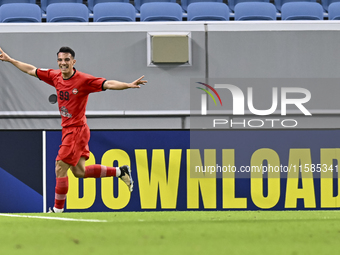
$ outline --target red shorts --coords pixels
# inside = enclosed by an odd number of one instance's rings
[[[62,143],[60,147],[56,161],[61,160],[66,163],[72,166],[76,166],[82,156],[88,159],[90,154],[89,149],[88,143],[90,138],[90,132],[89,127],[85,124],[84,126],[72,127],[67,127],[62,129]]]

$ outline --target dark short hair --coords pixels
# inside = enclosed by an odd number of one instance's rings
[[[73,58],[75,58],[75,52],[69,47],[64,46],[62,47],[61,47],[57,53],[57,56],[60,52],[65,53],[70,53]]]

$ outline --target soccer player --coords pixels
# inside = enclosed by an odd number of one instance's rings
[[[58,98],[58,104],[62,120],[62,142],[56,158],[56,165],[55,170],[56,176],[55,199],[54,207],[50,208],[49,212],[59,213],[63,212],[68,188],[68,179],[67,172],[70,168],[75,177],[80,178],[97,178],[114,176],[122,179],[132,193],[133,187],[133,182],[129,166],[113,167],[109,167],[101,165],[95,165],[85,166],[85,162],[89,157],[89,148],[88,144],[90,137],[90,131],[86,119],[85,112],[89,94],[95,92],[103,91],[107,89],[112,90],[121,90],[131,88],[140,88],[140,85],[145,85],[146,80],[142,80],[144,75],[131,83],[127,83],[114,80],[107,80],[103,78],[99,78],[79,71],[74,68],[76,62],[75,57],[75,53],[70,47],[61,47],[57,54],[57,62],[60,69],[44,69],[13,59],[0,48],[0,60],[8,62],[12,64],[20,70],[45,82],[55,87]]]

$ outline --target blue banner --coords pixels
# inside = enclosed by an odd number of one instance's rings
[[[134,191],[130,194],[125,184],[116,178],[88,179],[77,179],[69,173],[69,190],[66,203],[66,211],[110,211],[115,210],[126,211],[163,210],[250,210],[269,209],[274,210],[335,209],[340,207],[337,165],[340,158],[340,149],[337,141],[340,134],[339,130],[267,130],[241,131],[223,130],[187,131],[160,130],[156,131],[92,131],[90,143],[91,156],[86,165],[97,164],[112,166],[130,165],[135,183]],[[55,171],[55,161],[61,138],[61,131],[51,131],[46,133],[47,171],[47,206],[54,206]]]
[[[41,212],[43,209],[43,170],[42,135],[41,131],[1,131],[0,134],[0,213],[35,212]]]

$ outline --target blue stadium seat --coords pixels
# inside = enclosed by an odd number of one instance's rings
[[[171,2],[153,2],[149,3],[146,3],[141,6],[140,13],[140,20],[143,21],[182,21],[182,14],[183,12],[181,7],[179,4]]]
[[[188,6],[192,3],[201,2],[218,2],[222,3],[224,1],[222,0],[181,0],[181,5],[184,11],[187,12],[187,10]]]
[[[36,4],[36,0],[0,0],[0,6],[4,4],[15,3],[29,3]]]
[[[99,3],[94,6],[93,13],[93,21],[96,22],[117,22],[121,21],[125,22],[130,21],[135,21],[136,19],[136,12],[135,8],[132,4],[128,3],[116,2],[112,2],[110,3]]]
[[[321,4],[313,2],[290,2],[284,4],[281,9],[282,19],[283,20],[323,20],[323,8]]]
[[[276,8],[274,4],[265,2],[245,2],[241,3],[238,3],[235,7],[234,14],[235,12],[235,20],[276,20]]]
[[[276,7],[279,12],[281,11],[282,5],[286,4],[284,3],[295,2],[316,2],[316,0],[274,0],[274,3]]]
[[[7,23],[17,23],[22,22],[20,23],[37,22],[41,22],[41,10],[39,6],[35,4],[31,3],[13,3],[9,4],[4,4],[0,6],[0,22]]]
[[[103,3],[118,2],[130,3],[130,1],[128,0],[88,0],[87,3],[88,7],[91,13],[92,12],[94,11],[94,7],[96,4]]]
[[[49,4],[58,3],[83,3],[83,0],[41,0],[41,8],[44,14],[45,12],[46,14],[46,9]]]
[[[321,3],[325,11],[328,11],[329,5],[333,3],[340,2],[340,0],[321,0]]]
[[[176,0],[134,0],[134,4],[137,11],[140,12],[140,9],[142,5],[146,3],[159,2],[169,2],[176,3]]]
[[[229,20],[230,12],[229,8],[225,3],[215,2],[195,2],[197,3],[192,3],[188,6],[187,11],[187,20],[190,21],[199,21],[203,20],[214,21],[224,21]]]
[[[55,3],[47,6],[46,13],[46,21],[49,22],[88,22],[89,12],[89,11],[86,5],[79,3]]]
[[[340,20],[340,2],[333,2],[335,3],[331,3],[328,7],[328,19],[331,20]]]
[[[249,2],[265,2],[269,3],[271,1],[269,0],[228,0],[228,5],[230,9],[234,12],[235,7],[238,3]]]

